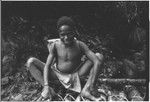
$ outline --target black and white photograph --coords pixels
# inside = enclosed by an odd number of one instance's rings
[[[55,101],[149,101],[149,23],[150,25],[149,16],[149,1],[1,1],[1,101],[44,101],[48,102]]]

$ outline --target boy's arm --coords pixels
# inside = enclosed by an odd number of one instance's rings
[[[99,61],[97,57],[94,53],[94,52],[91,51],[86,44],[80,41],[80,43],[79,43],[82,51],[87,57],[87,58],[93,62],[94,66],[94,67],[98,67],[99,63],[100,65]]]
[[[51,66],[54,59],[55,53],[55,43],[53,43],[48,47],[49,49],[49,54],[45,65],[43,74],[44,78],[44,85],[48,85],[48,79],[49,81],[48,77],[48,74],[50,66]]]

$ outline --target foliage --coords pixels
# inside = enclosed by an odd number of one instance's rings
[[[1,40],[2,44],[1,54],[2,66],[2,77],[14,75],[14,80],[10,79],[12,83],[9,83],[7,88],[1,87],[7,91],[3,91],[3,98],[6,96],[15,96],[10,98],[5,100],[10,100],[15,97],[22,97],[18,93],[24,94],[23,100],[33,100],[40,90],[34,93],[23,93],[20,89],[27,89],[28,85],[20,86],[31,81],[34,85],[30,87],[37,86],[38,88],[42,87],[37,85],[39,83],[35,83],[30,75],[26,80],[27,72],[24,72],[25,68],[24,66],[28,58],[32,56],[37,58],[44,62],[45,62],[48,54],[48,50],[46,46],[47,43],[46,40],[54,38],[59,38],[56,29],[56,22],[58,17],[66,15],[71,16],[75,20],[77,27],[78,31],[76,37],[86,43],[93,52],[99,52],[103,54],[105,58],[101,73],[100,72],[99,77],[108,78],[117,78],[124,77],[121,72],[127,72],[127,69],[131,70],[133,69],[139,71],[136,76],[144,75],[144,73],[146,77],[145,70],[146,62],[145,62],[147,54],[146,51],[147,41],[146,36],[148,36],[148,2],[122,1],[117,2],[98,2],[85,5],[84,3],[71,4],[73,7],[59,5],[59,3],[55,5],[57,9],[54,10],[53,6],[49,8],[49,6],[45,6],[44,12],[39,12],[38,6],[31,7],[34,5],[33,1],[30,5],[28,9],[27,15],[23,15],[22,13],[15,14],[18,10],[23,11],[24,9],[19,6],[15,6],[21,8],[15,11],[11,10],[7,10],[7,3],[2,3],[2,36]],[[60,12],[60,14],[53,14],[52,15],[53,11]],[[11,5],[14,3],[10,2],[8,7],[13,8]],[[125,74],[127,78],[133,77]],[[40,6],[44,8],[45,4],[43,3],[44,6]],[[8,14],[14,14],[12,15],[6,15]],[[21,73],[19,75],[16,73]],[[34,12],[33,14],[32,9]]]

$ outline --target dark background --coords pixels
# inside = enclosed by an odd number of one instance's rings
[[[111,68],[111,73],[106,71],[102,75],[100,72],[101,77],[112,78],[117,78],[121,77],[126,78],[148,78],[148,74],[149,70],[148,62],[149,50],[148,52],[149,42],[149,1],[129,1],[125,2],[121,1],[111,1],[107,2],[101,1],[84,1],[80,2],[76,1],[54,1],[50,2],[46,1],[29,1],[31,2],[23,1],[22,2],[16,1],[2,1],[1,4],[1,17],[2,33],[1,31],[2,38],[1,42],[2,42],[1,56],[2,62],[2,77],[14,74],[15,73],[24,70],[24,66],[28,58],[32,56],[37,58],[45,62],[48,54],[48,51],[46,45],[46,40],[49,39],[58,38],[56,27],[57,19],[63,16],[70,16],[76,23],[80,35],[76,35],[78,39],[86,43],[93,52],[99,52],[103,54],[105,58],[104,65],[104,70]],[[129,76],[129,68],[134,74]],[[126,72],[122,74],[118,74],[118,71]],[[142,71],[138,72],[138,66]],[[134,65],[137,68],[133,68]],[[131,61],[132,65],[129,64]],[[121,66],[121,70],[119,69]]]

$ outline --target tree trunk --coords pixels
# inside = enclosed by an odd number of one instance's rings
[[[145,85],[146,81],[146,79],[110,79],[106,78],[104,79],[98,79],[98,83],[102,83],[111,84],[118,84],[123,85],[127,84],[140,85]]]

